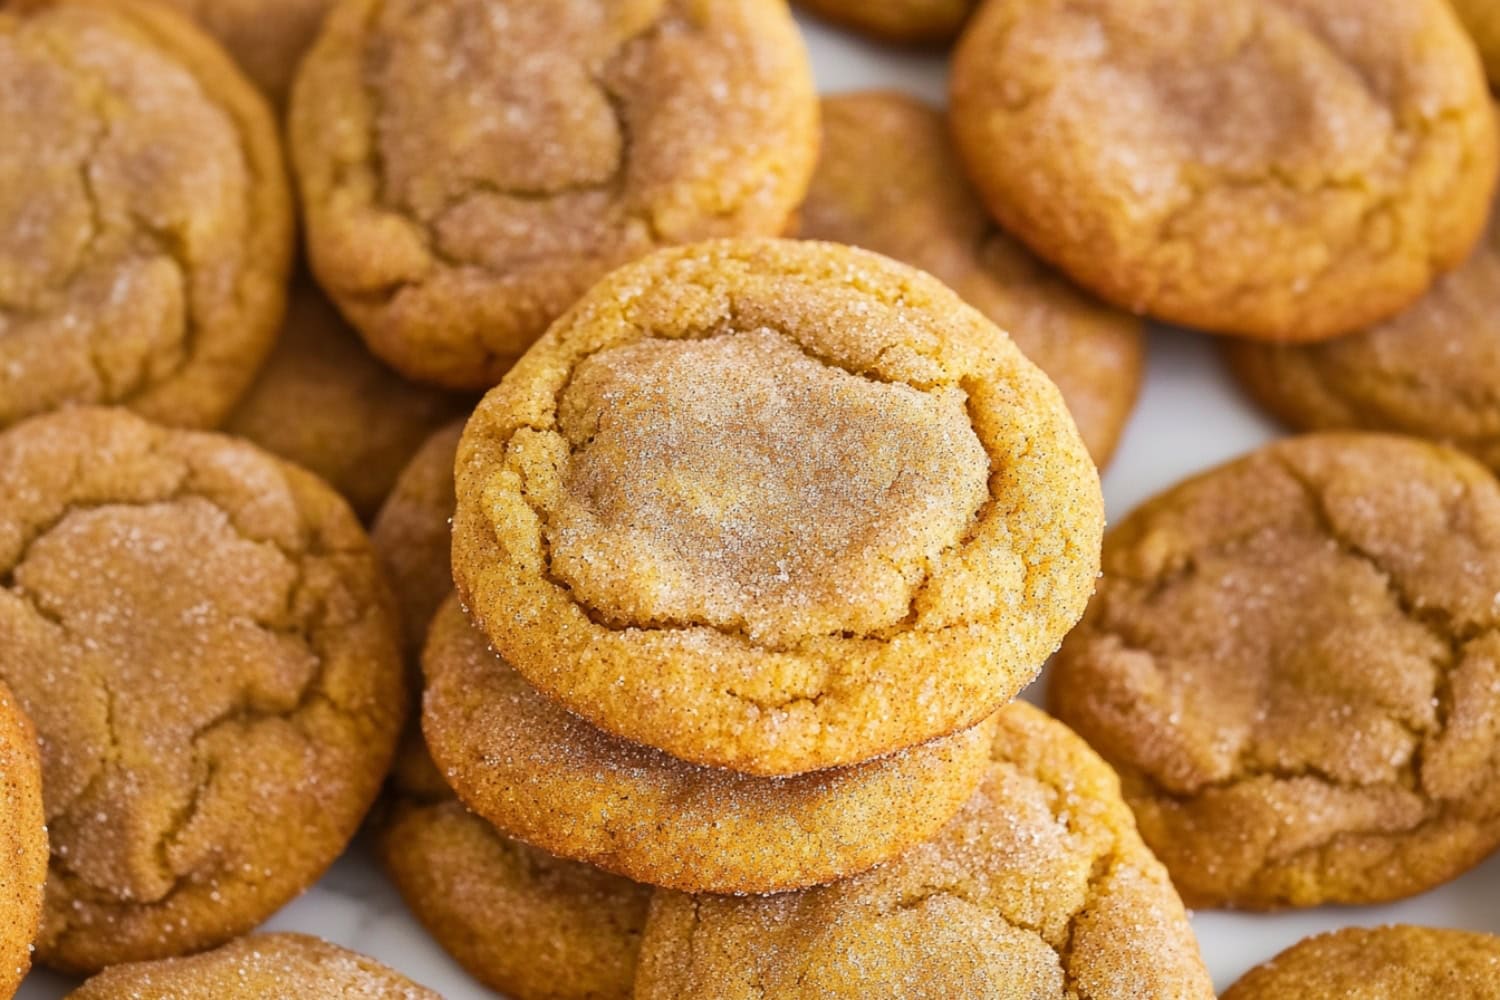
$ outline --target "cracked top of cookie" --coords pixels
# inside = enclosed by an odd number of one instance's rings
[[[1057,711],[1120,769],[1144,834],[1192,905],[1263,907],[1386,900],[1419,892],[1459,874],[1500,844],[1500,743],[1493,723],[1500,704],[1500,486],[1486,469],[1456,451],[1406,438],[1328,433],[1289,439],[1176,487],[1129,517],[1106,539],[1103,580],[1088,613],[1057,659],[1049,692]]]
[[[1102,512],[1097,475],[1055,387],[994,327],[934,279],[883,257],[833,244],[745,239],[665,251],[613,273],[554,327],[471,417],[458,455],[454,574],[478,622],[517,671],[605,729],[693,761],[780,775],[852,763],[965,728],[985,717],[1027,682],[1075,619],[1092,585]]]
[[[1374,928],[1352,927],[1307,938],[1247,973],[1224,994],[1222,1000],[1290,1000],[1301,997],[1342,997],[1351,1000],[1422,1000],[1444,996],[1484,998],[1493,994],[1500,977],[1500,938],[1489,934],[1399,925]]]
[[[816,156],[816,99],[801,37],[780,0],[710,3],[699,0],[552,0],[360,0],[337,9],[305,64],[294,95],[290,132],[307,214],[311,260],[320,278],[379,354],[410,376],[463,388],[487,389],[556,316],[609,269],[659,246],[719,236],[779,234],[802,196]]]
[[[290,202],[274,123],[262,100],[213,43],[180,17],[153,4],[96,0],[31,0],[0,12],[0,163],[0,426],[71,403],[123,404],[163,423],[214,426],[227,414],[270,348],[282,315],[292,242]]]
[[[0,524],[0,673],[31,716],[42,739],[45,799],[52,854],[39,954],[54,967],[81,970],[208,947],[251,928],[311,883],[344,847],[376,792],[393,749],[404,701],[396,630],[368,543],[349,509],[322,482],[247,445],[214,435],[160,429],[120,410],[81,410],[32,419],[0,435],[0,494],[8,499]]]
[[[1341,0],[1003,0],[985,5],[967,28],[955,58],[951,95],[955,137],[975,183],[1002,224],[1085,285],[1124,307],[1203,329],[1276,341],[1323,340],[1385,320],[1417,299],[1437,275],[1458,265],[1479,236],[1495,184],[1498,143],[1488,89],[1475,49],[1446,0],[1413,0],[1352,6]]]
[[[1141,842],[1112,771],[1066,728],[1032,707],[1018,702],[1000,712],[986,782],[938,836],[871,873],[815,889],[766,897],[738,898],[657,893],[648,922],[635,987],[640,1000],[689,996],[772,996],[789,1000],[900,995],[915,1000],[981,996],[1088,997],[1094,1000],[1206,1000],[1214,995],[1183,909],[1164,871]]]
[[[47,834],[42,805],[41,770],[36,733],[7,686],[0,681],[0,913],[5,918],[0,921],[0,996],[12,996],[30,965],[31,949],[40,919],[47,858]]]

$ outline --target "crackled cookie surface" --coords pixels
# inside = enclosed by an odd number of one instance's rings
[[[1317,345],[1230,344],[1226,349],[1233,371],[1259,402],[1293,426],[1308,429],[1371,429],[1404,433],[1443,441],[1467,451],[1494,470],[1500,470],[1500,227],[1492,218],[1490,230],[1468,263],[1441,279],[1420,302],[1391,321],[1360,333]]]
[[[971,12],[978,5],[978,0],[798,0],[799,5],[831,21],[883,40],[901,43],[930,44],[945,42],[956,36]]]
[[[767,897],[737,898],[657,893],[647,926],[636,987],[636,999],[774,997],[786,1000],[895,996],[918,1000],[979,997],[1205,1000],[1214,996],[1183,909],[1163,870],[1140,840],[1113,773],[1067,728],[1019,702],[1001,711],[984,784],[954,820],[933,839],[873,872],[821,888]]]
[[[301,286],[293,290],[287,318],[276,347],[256,381],[225,425],[225,432],[243,437],[319,475],[340,491],[362,517],[373,517],[405,466],[433,431],[466,409],[461,397],[406,381],[372,357],[355,332],[344,324],[331,305],[313,288]]]
[[[651,889],[584,864],[557,858],[504,836],[463,806],[430,761],[419,736],[406,740],[393,779],[393,801],[378,825],[377,848],[382,862],[410,907],[436,940],[481,982],[515,1000],[630,1000]]]
[[[1050,689],[1055,710],[1118,768],[1144,835],[1190,904],[1263,908],[1388,900],[1420,892],[1460,874],[1500,845],[1500,744],[1494,724],[1500,696],[1500,490],[1490,472],[1457,451],[1411,439],[1351,433],[1289,439],[1193,479],[1146,504],[1108,535],[1098,595],[1056,661]]]
[[[1500,938],[1484,934],[1406,926],[1390,926],[1372,929],[1350,928],[1306,939],[1246,974],[1224,994],[1222,1000],[1418,1000],[1446,997],[1455,1000],[1495,1000],[1500,997]]]
[[[1055,387],[991,324],[928,275],[861,250],[809,242],[746,239],[665,251],[613,273],[563,318],[478,407],[460,443],[453,556],[455,578],[477,622],[519,674],[602,728],[692,761],[761,774],[788,774],[853,763],[966,728],[988,715],[1029,681],[1079,613],[1093,584],[1102,507],[1097,475]]]
[[[199,427],[219,424],[252,379],[281,322],[292,241],[291,206],[274,124],[265,104],[216,46],[183,18],[154,4],[97,0],[38,1],[0,10],[0,273],[0,425],[78,402],[122,404],[161,422]]]
[[[1109,300],[1172,322],[1271,341],[1318,341],[1381,322],[1417,300],[1439,274],[1459,265],[1481,232],[1496,176],[1496,129],[1483,72],[1472,45],[1446,0],[1409,0],[1353,6],[1342,0],[1001,0],[984,5],[962,37],[950,84],[954,133],[968,170],[996,218],[1039,253]]]
[[[79,971],[210,947],[252,928],[314,881],[343,849],[379,789],[403,717],[404,697],[397,633],[369,543],[346,505],[314,477],[231,438],[155,427],[121,410],[80,409],[33,419],[0,435],[0,634],[0,677],[11,686],[42,738],[45,802],[52,848],[38,958],[62,970]]]
[[[290,135],[306,213],[311,259],[321,281],[379,354],[409,376],[461,388],[487,389],[575,298],[613,267],[662,246],[712,237],[780,233],[803,195],[816,157],[816,98],[803,44],[782,0],[701,3],[696,0],[554,0],[365,0],[340,6],[309,56],[293,101]]]
[[[0,682],[0,998],[11,998],[31,964],[31,948],[40,920],[48,851],[41,788],[41,768],[35,733],[7,686]]]
[[[991,727],[984,724],[948,738],[856,766],[781,779],[758,777],[693,765],[594,728],[542,695],[492,652],[453,598],[437,613],[424,654],[423,726],[434,761],[465,803],[502,830],[532,845],[642,881],[688,891],[772,892],[830,881],[883,862],[936,831],[959,809],[982,777]]]
[[[117,966],[98,974],[68,996],[68,1000],[264,1000],[268,998],[301,998],[305,1000],[442,1000],[439,996],[369,958],[306,935],[282,933],[249,935],[213,951],[193,956]]]
[[[278,108],[285,103],[296,70],[304,53],[312,44],[327,12],[334,6],[335,0],[166,0],[191,17],[219,40],[245,73]]]
[[[860,246],[902,260],[935,275],[1009,334],[1018,347],[1058,385],[1096,462],[1105,464],[1113,451],[1139,390],[1144,360],[1144,333],[1140,320],[1092,301],[1049,270],[991,222],[966,180],[950,146],[942,113],[912,98],[892,92],[867,92],[825,98],[822,105],[823,141],[819,167],[800,213],[800,236]]]

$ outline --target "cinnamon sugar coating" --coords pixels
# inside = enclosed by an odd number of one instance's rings
[[[279,108],[286,103],[295,72],[303,55],[315,40],[326,14],[335,4],[335,0],[166,0],[192,18],[222,43],[251,81]]]
[[[0,435],[0,632],[6,636],[0,671],[40,732],[51,859],[38,955],[43,962],[69,972],[209,948],[255,926],[313,882],[343,850],[377,793],[393,752],[405,708],[397,630],[370,545],[346,504],[315,478],[246,444],[216,435],[161,429],[120,410],[77,409],[30,420]]]
[[[1189,905],[1264,908],[1386,901],[1418,893],[1459,875],[1500,845],[1500,489],[1491,473],[1460,452],[1412,439],[1359,434],[1324,434],[1288,439],[1183,483],[1145,505],[1108,535],[1099,593],[1055,662],[1050,691],[1055,710],[1118,768],[1144,837],[1167,866]]]
[[[42,803],[41,770],[35,731],[5,684],[0,681],[0,998],[11,998],[31,965],[31,949],[40,921],[48,852],[48,842]]]
[[[800,6],[830,21],[882,40],[906,44],[936,44],[946,42],[956,36],[973,9],[978,5],[978,0],[796,0]]]
[[[665,251],[614,273],[577,304],[483,401],[467,425],[458,456],[453,574],[477,622],[519,674],[596,725],[690,761],[764,775],[791,774],[854,763],[968,728],[1028,683],[1081,611],[1093,582],[1103,512],[1097,474],[1055,387],[993,326],[936,280],[882,257],[848,247],[795,241],[745,239]]]
[[[1500,995],[1500,938],[1485,934],[1407,926],[1389,926],[1371,929],[1352,927],[1306,939],[1247,973],[1223,995],[1222,1000],[1316,1000],[1323,997],[1344,1000],[1429,1000],[1440,997],[1456,1000],[1493,1000]]]
[[[1439,275],[1459,265],[1479,237],[1495,186],[1498,144],[1489,94],[1477,54],[1446,0],[1407,0],[1354,4],[1339,0],[997,0],[976,13],[957,48],[951,84],[953,133],[970,174],[995,217],[1035,251],[1108,300],[1161,319],[1216,332],[1284,342],[1328,339],[1383,321],[1415,302]]]
[[[275,124],[264,102],[213,42],[186,20],[157,4],[125,0],[26,0],[0,11],[0,271],[0,429],[32,415],[79,403],[121,404],[163,423],[203,427],[221,423],[267,354],[282,317],[292,244],[291,206]]]
[[[653,900],[637,976],[636,1000],[776,998],[783,1000],[889,997],[930,1000],[964,997],[1091,998],[1095,1000],[1209,1000],[1214,994],[1184,911],[1163,870],[1140,841],[1113,774],[1073,733],[1030,706],[1018,702],[1001,711],[985,783],[953,821],[936,837],[877,870],[821,888],[767,897],[735,898],[658,893]]]
[[[360,0],[339,6],[305,63],[291,104],[290,135],[306,215],[311,261],[320,281],[381,357],[409,376],[458,388],[487,389],[572,301],[612,268],[661,246],[720,236],[781,233],[804,192],[817,152],[816,98],[805,50],[783,0],[634,0],[606,3],[599,0]]]
[[[468,806],[505,832],[540,848],[645,882],[689,891],[773,892],[831,881],[885,861],[936,831],[958,810],[981,778],[992,727],[984,724],[952,737],[857,766],[782,779],[757,777],[693,765],[595,729],[543,696],[495,655],[452,598],[435,618],[423,658],[427,682],[422,725],[435,763]]]

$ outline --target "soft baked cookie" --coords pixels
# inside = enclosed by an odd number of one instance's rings
[[[658,893],[653,900],[638,971],[635,999],[776,997],[781,1000],[893,997],[915,1000],[962,998],[1089,998],[1093,1000],[1211,1000],[1213,992],[1184,911],[1161,866],[1140,841],[1114,775],[1077,737],[1036,709],[1019,702],[1002,710],[986,783],[940,835],[874,872],[817,889],[754,899]]]
[[[1052,272],[993,224],[964,178],[950,146],[942,113],[915,99],[893,92],[867,92],[825,98],[821,107],[824,136],[819,167],[801,211],[800,236],[865,247],[929,271],[1010,334],[1017,346],[1058,385],[1096,462],[1107,463],[1132,408],[1140,386],[1145,350],[1142,321],[1094,302]]]
[[[418,659],[432,618],[453,589],[450,537],[450,523],[456,505],[454,467],[464,420],[458,420],[434,432],[405,466],[374,522],[370,536],[394,592],[402,616],[409,658]]]
[[[419,737],[406,740],[392,782],[393,799],[377,825],[376,848],[386,869],[413,911],[438,942],[481,982],[515,1000],[630,1000],[651,889],[581,863],[557,858],[503,836],[459,802],[433,766]]]
[[[996,0],[981,7],[960,41],[951,78],[952,122],[959,149],[986,203],[1003,225],[1086,286],[1124,307],[1206,330],[1276,341],[1323,340],[1385,320],[1418,299],[1438,275],[1460,264],[1479,236],[1496,183],[1496,126],[1480,61],[1446,0],[1403,0],[1352,4],[1347,0]]]
[[[41,786],[41,771],[35,732],[6,686],[0,682],[0,998],[12,998],[31,963],[31,949],[40,921],[48,854]]]
[[[0,9],[0,275],[0,429],[33,414],[77,403],[118,403],[167,424],[215,426],[227,415],[269,350],[282,317],[292,244],[291,206],[275,124],[262,99],[211,40],[178,15],[156,4],[130,0],[32,0]]]
[[[277,107],[284,105],[296,70],[303,55],[315,40],[325,15],[335,4],[336,0],[167,0],[174,6],[194,19],[221,42],[247,75]]]
[[[891,260],[853,248],[801,241],[735,239],[664,251],[614,272],[568,312],[483,401],[466,426],[458,458],[453,574],[470,610],[502,655],[527,679],[603,729],[694,762],[773,776],[849,764],[963,729],[986,717],[1028,683],[1078,616],[1093,586],[1102,518],[1098,476],[1057,390],[1002,333],[937,280]]]
[[[1435,1000],[1500,1000],[1500,938],[1485,934],[1407,926],[1389,926],[1374,929],[1349,928],[1305,939],[1245,975],[1223,995],[1222,1000]]]
[[[1474,41],[1482,57],[1491,83],[1500,83],[1500,5],[1493,0],[1452,0],[1452,4]]]
[[[374,358],[319,291],[304,285],[293,290],[286,322],[277,345],[259,377],[225,425],[226,432],[241,436],[314,472],[340,491],[363,518],[373,517],[410,458],[433,431],[468,408],[462,398],[404,380]]]
[[[798,0],[800,6],[826,19],[879,39],[896,43],[926,45],[944,43],[956,36],[973,9],[978,5],[978,0]]]
[[[208,953],[187,957],[121,965],[102,971],[68,996],[68,1000],[330,1000],[366,998],[385,1000],[442,1000],[439,996],[372,959],[307,935],[283,933],[250,935]]]
[[[52,855],[38,956],[49,965],[71,972],[200,950],[249,930],[309,885],[342,851],[380,788],[404,715],[404,690],[395,615],[369,543],[346,504],[313,476],[230,437],[158,428],[122,410],[79,409],[31,419],[0,435],[0,613],[0,672],[40,732]]]
[[[434,619],[424,654],[423,730],[434,761],[465,804],[504,832],[557,855],[585,862],[639,881],[688,891],[773,892],[827,882],[882,863],[937,831],[963,804],[983,776],[992,727],[985,723],[951,737],[856,766],[781,779],[757,777],[693,765],[594,728],[535,690],[488,647],[483,636],[467,621],[456,599],[449,599]]]
[[[1326,433],[1286,440],[1186,482],[1147,503],[1107,536],[1099,592],[1054,664],[1050,692],[1055,711],[1118,768],[1145,839],[1167,866],[1189,905],[1263,908],[1383,901],[1415,894],[1459,875],[1500,844],[1500,601],[1500,486],[1490,472],[1457,451],[1409,438]]]
[[[1316,345],[1271,345],[1232,341],[1226,347],[1232,370],[1260,404],[1293,426],[1309,429],[1361,428],[1400,432],[1445,441],[1470,453],[1495,470],[1500,470],[1500,227],[1492,218],[1490,230],[1468,263],[1440,280],[1418,304],[1391,321],[1361,333]]]
[[[409,376],[458,388],[487,389],[572,301],[610,269],[660,246],[719,236],[781,233],[805,191],[817,154],[816,96],[804,47],[783,0],[634,0],[608,3],[596,0],[352,0],[337,8],[304,65],[292,102],[290,136],[305,211],[311,261],[321,282],[379,355]]]

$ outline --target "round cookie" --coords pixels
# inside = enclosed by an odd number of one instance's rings
[[[412,378],[459,388],[487,390],[556,317],[608,270],[659,247],[713,237],[782,233],[804,192],[816,159],[818,106],[805,49],[783,0],[702,3],[695,0],[551,0],[362,0],[338,6],[305,63],[291,104],[290,135],[305,210],[310,256],[321,283],[381,357]]]
[[[1485,65],[1491,84],[1500,83],[1500,6],[1493,0],[1452,0],[1452,4],[1476,44]]]
[[[67,1000],[263,1000],[271,998],[310,1000],[349,1000],[366,997],[388,1000],[442,1000],[437,994],[420,986],[374,960],[312,937],[298,934],[253,934],[201,955],[116,966],[99,973],[69,995]]]
[[[467,409],[461,398],[406,381],[377,361],[321,294],[304,284],[293,291],[286,323],[277,346],[260,375],[224,427],[226,432],[242,437],[319,475],[342,493],[363,519],[373,517],[411,456],[434,430]]]
[[[174,6],[195,20],[222,43],[248,77],[279,108],[286,102],[295,72],[303,55],[315,40],[325,15],[335,4],[336,0],[167,0]]]
[[[1093,1000],[1212,1000],[1213,991],[1183,909],[1159,863],[1141,843],[1112,771],[1066,728],[1021,702],[1001,711],[985,784],[940,835],[874,872],[813,890],[758,898],[691,896],[662,892],[653,898],[638,971],[635,999],[766,996],[786,1000],[886,997],[926,1000],[966,997],[1089,998]]]
[[[393,781],[393,800],[377,827],[376,848],[387,871],[415,914],[443,947],[483,984],[515,1000],[630,1000],[638,952],[652,890],[586,865],[557,858],[505,837],[465,808],[454,796],[428,758],[420,738],[409,738],[399,757]]]
[[[1406,926],[1373,928],[1347,928],[1304,940],[1251,971],[1225,993],[1221,1000],[1426,1000],[1441,996],[1455,1000],[1497,1000],[1500,996],[1500,938],[1484,934]]]
[[[395,745],[405,709],[398,632],[375,557],[358,523],[341,499],[309,474],[230,437],[158,428],[122,410],[78,409],[32,419],[0,435],[0,635],[0,678],[10,685],[40,734],[51,857],[38,957],[55,968],[74,972],[200,950],[251,929],[312,883],[343,850],[379,789]]]
[[[893,92],[866,92],[825,98],[822,105],[823,141],[819,167],[801,210],[800,236],[854,245],[896,258],[935,275],[1009,334],[1018,347],[1058,385],[1097,464],[1104,465],[1112,454],[1138,394],[1143,372],[1145,345],[1142,321],[1092,301],[1048,269],[990,221],[952,154],[942,113],[915,99]]]
[[[991,727],[983,724],[948,738],[848,768],[775,780],[697,766],[593,728],[531,687],[497,655],[465,617],[456,599],[450,599],[435,617],[424,653],[423,729],[431,754],[447,781],[469,807],[509,835],[553,853],[647,883],[693,892],[770,893],[827,882],[882,863],[937,831],[960,808],[983,776]]]
[[[800,6],[828,20],[881,40],[903,44],[936,45],[950,41],[957,35],[973,9],[978,5],[978,0],[798,0]]]
[[[1500,226],[1493,222],[1478,250],[1464,266],[1441,279],[1418,304],[1391,321],[1361,333],[1316,345],[1270,345],[1241,342],[1226,345],[1230,364],[1238,379],[1262,405],[1292,426],[1308,429],[1366,429],[1399,432],[1442,441],[1463,449],[1494,470],[1500,470],[1500,296]]]
[[[1327,339],[1383,321],[1416,301],[1439,274],[1460,264],[1478,237],[1496,185],[1496,125],[1479,59],[1446,0],[1408,0],[1352,5],[1342,0],[993,0],[976,13],[957,48],[951,81],[952,124],[959,150],[987,205],[1002,225],[1084,285],[1120,306],[1204,330],[1283,342]]]
[[[170,9],[137,0],[32,0],[0,10],[0,178],[0,429],[29,416],[80,403],[118,403],[168,425],[213,426],[224,420],[270,349],[283,313],[292,246],[291,206],[275,124],[262,99],[211,40]]]
[[[8,687],[0,682],[0,998],[12,998],[31,963],[31,949],[40,921],[48,852],[42,800],[40,763],[35,732],[15,701]]]
[[[1385,901],[1418,893],[1460,874],[1500,845],[1500,653],[1500,486],[1488,471],[1457,451],[1412,439],[1360,434],[1323,434],[1285,440],[1175,487],[1132,514],[1106,538],[1103,578],[1087,615],[1055,661],[1049,692],[1055,711],[1117,767],[1146,841],[1169,868],[1188,905],[1264,908]]]
[[[864,250],[804,241],[738,240],[667,250],[615,272],[578,303],[483,401],[467,425],[458,453],[454,577],[476,621],[519,673],[597,726],[692,761],[766,776],[852,764],[964,729],[986,717],[1028,683],[1081,612],[1093,585],[1103,513],[1098,476],[1057,390],[996,328],[934,278]]]
[[[464,420],[458,420],[434,432],[402,471],[373,524],[371,538],[401,610],[409,659],[418,660],[431,620],[453,589],[450,522],[456,505],[454,467]]]

